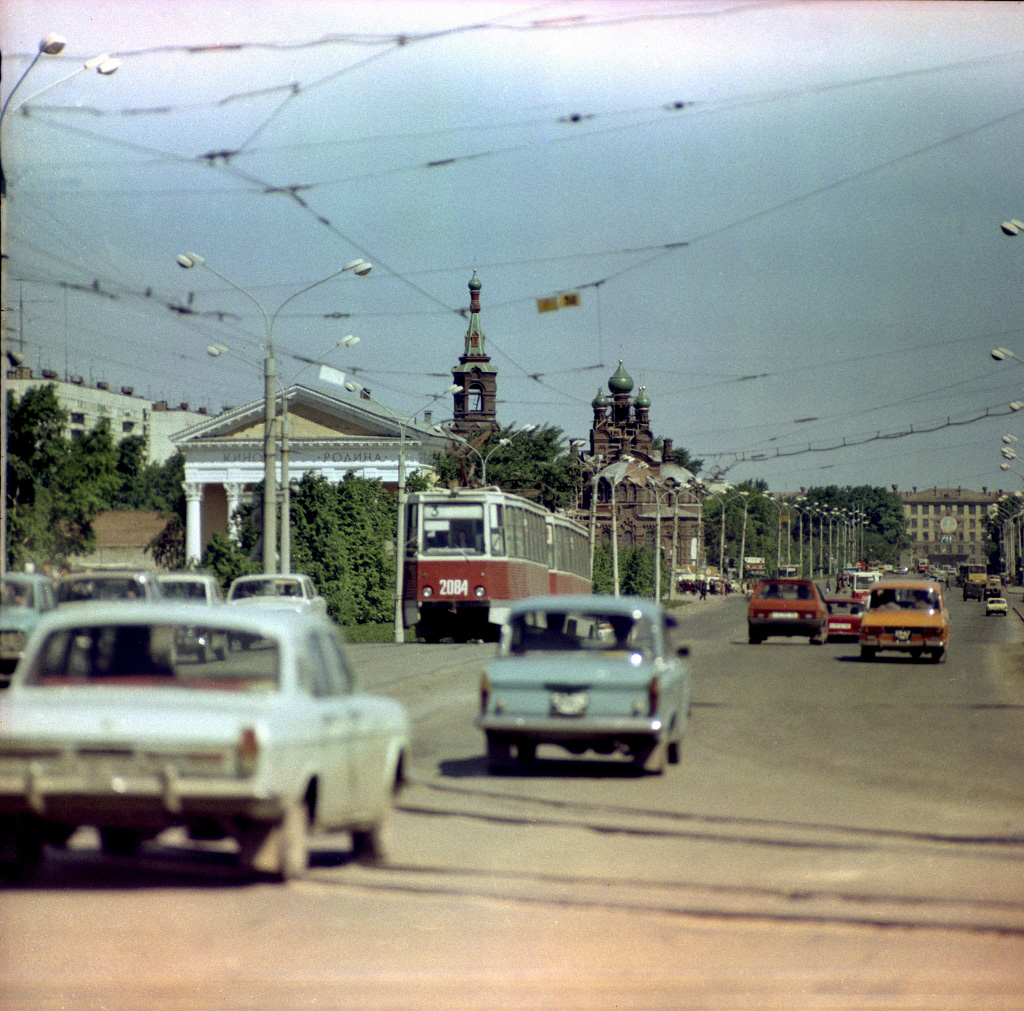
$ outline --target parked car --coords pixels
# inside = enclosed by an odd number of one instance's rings
[[[631,597],[567,596],[531,597],[514,604],[502,629],[496,657],[488,664],[481,682],[480,715],[475,723],[485,733],[488,768],[495,773],[534,761],[538,744],[556,744],[578,756],[589,750],[606,755],[627,754],[637,768],[656,773],[679,760],[679,745],[690,711],[691,684],[688,667],[679,659],[689,653],[685,647],[673,652],[669,637],[670,622],[661,607],[649,600]]]
[[[286,609],[327,614],[326,600],[318,594],[311,578],[306,574],[290,573],[277,575],[253,575],[237,577],[230,585],[227,596],[228,604],[244,604],[273,609]]]
[[[68,574],[59,578],[55,587],[58,607],[88,602],[103,601],[139,602],[161,600],[162,596],[159,585],[153,573],[140,570],[106,570]]]
[[[761,582],[755,587],[748,606],[748,639],[751,644],[759,644],[770,636],[806,636],[812,643],[820,644],[825,641],[828,610],[823,597],[813,581],[797,579],[769,579]]]
[[[350,830],[356,853],[374,861],[385,857],[394,793],[401,782],[410,741],[406,711],[395,701],[362,694],[334,624],[321,615],[225,608],[211,609],[213,629],[221,634],[247,638],[251,648],[211,662],[176,652],[178,631],[194,622],[195,609],[183,604],[110,604],[58,610],[43,618],[0,704],[0,851],[25,873],[41,858],[43,843],[62,844],[80,824],[96,826],[106,852],[125,854],[170,826],[185,826],[194,839],[235,838],[241,867],[285,879],[302,872],[307,863],[307,834],[312,830]]]
[[[828,612],[826,626],[826,641],[849,639],[857,640],[859,636],[859,629],[864,606],[862,602],[851,597],[826,597],[825,601]]]
[[[218,579],[209,573],[173,572],[157,574],[157,581],[165,599],[204,607],[219,606],[225,602]],[[177,644],[178,652],[194,652],[200,654],[206,662],[216,656],[223,659],[230,645],[225,635],[215,636],[209,627],[198,621],[196,625],[180,629]]]
[[[224,603],[224,598],[218,578],[208,573],[178,572],[158,573],[157,578],[163,597],[170,601],[214,605]]]
[[[1007,616],[1008,612],[1007,600],[1002,597],[993,596],[986,599],[986,616],[995,614],[998,615]]]
[[[927,653],[931,660],[938,662],[944,658],[950,639],[951,625],[941,586],[938,582],[915,579],[886,579],[876,584],[868,599],[868,606],[862,618],[859,638],[861,659],[874,659],[879,650],[898,651],[919,658]]]
[[[55,607],[55,597],[53,583],[50,578],[41,574],[20,572],[7,572],[0,579],[0,666],[0,688],[5,688],[18,661],[24,653],[28,639],[44,614]]]

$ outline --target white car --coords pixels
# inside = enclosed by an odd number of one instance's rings
[[[326,600],[318,594],[311,578],[307,575],[299,573],[253,575],[237,577],[230,585],[227,596],[228,604],[243,604],[256,606],[262,609],[286,609],[294,611],[311,611],[321,614],[327,614]]]
[[[196,604],[215,605],[223,603],[224,597],[219,582],[215,576],[207,573],[179,572],[157,573],[156,578],[164,598],[168,600]]]
[[[986,616],[995,614],[1007,616],[1008,611],[1008,607],[1006,599],[1001,597],[989,597],[986,601]]]
[[[284,880],[302,872],[307,864],[307,833],[312,830],[348,830],[357,855],[373,861],[385,858],[391,812],[409,748],[409,718],[399,703],[361,693],[334,624],[320,615],[224,607],[211,609],[207,622],[212,632],[243,646],[215,659],[177,649],[181,631],[196,622],[194,605],[144,604],[97,604],[53,612],[41,621],[0,703],[0,859],[27,873],[41,857],[44,843],[63,844],[79,825],[96,826],[105,851],[125,854],[169,827],[184,826],[195,839],[235,838],[242,868]]]

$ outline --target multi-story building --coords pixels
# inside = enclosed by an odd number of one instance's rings
[[[172,408],[164,401],[154,402],[134,394],[132,386],[122,386],[119,391],[111,388],[107,382],[100,381],[93,386],[86,385],[82,377],[76,376],[67,381],[61,379],[56,371],[45,369],[37,377],[29,367],[17,367],[6,372],[3,385],[19,399],[29,389],[44,385],[54,385],[59,405],[69,414],[65,435],[71,439],[79,438],[103,419],[108,420],[115,441],[131,436],[140,436],[145,440],[147,460],[152,463],[162,463],[176,451],[171,437],[207,418],[206,408],[191,412],[187,403]]]
[[[987,560],[988,519],[998,511],[998,500],[1006,494],[1001,490],[991,491],[984,487],[979,491],[960,488],[933,488],[921,490],[915,487],[909,492],[897,492],[902,502],[911,544],[901,558],[901,564],[913,567],[926,558],[929,565],[952,566],[962,562],[986,564]]]

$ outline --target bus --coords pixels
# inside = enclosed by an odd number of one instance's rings
[[[496,641],[513,602],[531,595],[592,593],[590,539],[585,527],[523,497],[493,488],[421,491],[407,496],[403,581],[403,620],[405,627],[415,627],[417,637],[429,643],[444,639]]]

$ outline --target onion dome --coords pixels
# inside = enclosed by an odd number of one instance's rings
[[[608,406],[608,399],[600,388],[598,388],[597,393],[591,404],[592,408],[603,408]]]
[[[642,408],[648,408],[652,405],[650,399],[646,392],[646,386],[640,386],[638,395],[635,400],[635,406]]]
[[[614,394],[621,393],[628,393],[632,391],[634,384],[632,379],[624,369],[622,360],[620,360],[618,368],[608,381],[609,390]]]
[[[472,277],[468,283],[468,288],[472,291],[479,291],[482,287],[482,283],[477,276],[475,268]]]

